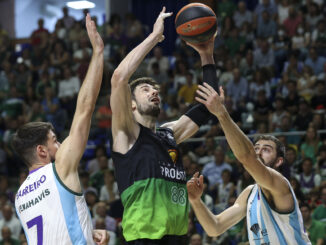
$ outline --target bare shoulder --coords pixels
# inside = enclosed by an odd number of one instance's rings
[[[253,190],[254,185],[250,185],[248,186],[241,192],[236,201],[236,202],[240,204],[240,203],[242,204],[246,203],[252,190]]]

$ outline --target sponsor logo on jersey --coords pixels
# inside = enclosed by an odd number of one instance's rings
[[[177,159],[178,155],[177,154],[177,150],[175,149],[169,149],[168,152],[174,164],[176,164]]]

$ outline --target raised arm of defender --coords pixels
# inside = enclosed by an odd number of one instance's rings
[[[157,43],[164,40],[163,32],[164,30],[164,19],[172,15],[172,13],[165,13],[165,8],[164,6],[156,21],[153,28],[153,32],[140,44],[127,55],[115,70],[111,80],[111,98],[112,120],[112,132],[114,144],[113,145],[113,150],[122,153],[126,153],[131,147],[137,138],[139,133],[139,127],[133,116],[131,106],[131,96],[130,89],[128,85],[128,81],[145,57]]]
[[[85,149],[89,133],[91,123],[91,119],[99,92],[102,80],[103,70],[103,49],[104,47],[103,42],[96,28],[95,22],[91,20],[89,13],[86,18],[86,26],[88,35],[93,48],[93,52],[91,61],[85,78],[78,95],[77,104],[75,113],[69,135],[63,142],[56,154],[56,165],[57,171],[61,179],[67,187],[77,192],[81,192],[78,176],[78,172],[77,170],[80,160]]]
[[[234,205],[228,208],[218,215],[214,215],[205,205],[202,201],[201,198],[203,191],[203,176],[198,177],[198,172],[187,183],[188,197],[196,216],[207,233],[208,235],[213,237],[218,236],[234,225],[236,224],[244,218],[246,214],[246,202],[250,192],[253,186],[248,186],[239,196],[235,202]]]
[[[234,122],[228,113],[224,105],[224,92],[221,87],[219,95],[212,87],[205,83],[204,86],[199,86],[198,94],[202,98],[196,97],[196,100],[204,104],[210,112],[218,118],[224,132],[229,145],[237,158],[249,173],[262,188],[266,190],[272,195],[275,206],[279,211],[289,211],[293,206],[293,198],[287,182],[283,176],[275,170],[269,167],[265,166],[256,153],[253,144]]]

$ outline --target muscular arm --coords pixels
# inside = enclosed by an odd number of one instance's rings
[[[187,43],[187,44],[195,49],[199,53],[201,61],[203,68],[203,80],[207,82],[217,89],[217,80],[215,64],[213,56],[214,45],[215,35],[210,41],[205,44],[196,45]],[[199,125],[186,115],[182,115],[177,121],[170,122],[161,126],[164,127],[168,127],[172,129],[174,133],[174,137],[178,144],[184,141],[194,135],[198,130],[200,125]],[[205,114],[209,114],[206,108],[202,108],[208,113]],[[204,118],[204,120],[208,120],[208,118]]]
[[[145,57],[157,43],[164,39],[163,33],[164,27],[164,19],[173,13],[165,13],[165,6],[154,24],[153,32],[140,44],[128,54],[115,70],[111,80],[111,98],[112,120],[113,150],[121,153],[125,153],[129,150],[130,146],[136,139],[139,133],[139,127],[132,114],[131,101],[131,93],[128,84],[129,79],[136,70]]]
[[[220,88],[220,95],[212,88],[209,85],[205,84],[205,86],[199,86],[200,90],[198,93],[203,99],[197,97],[196,100],[204,104],[218,119],[225,134],[227,141],[236,157],[243,165],[249,173],[261,187],[271,193],[277,208],[281,211],[290,210],[293,205],[293,198],[287,182],[283,176],[275,170],[264,165],[256,154],[253,144],[245,134],[241,130],[235,122],[231,118],[224,105],[224,92],[222,88]]]
[[[228,208],[218,215],[214,215],[205,205],[200,198],[202,191],[202,176],[197,180],[195,175],[187,184],[188,194],[191,205],[195,213],[197,218],[202,226],[209,236],[215,237],[221,235],[231,227],[236,224],[244,218],[246,214],[247,200],[251,190],[253,186],[248,186],[239,196],[233,206]],[[196,181],[199,180],[199,182]]]
[[[81,158],[85,148],[89,133],[92,115],[100,88],[102,80],[103,68],[103,43],[101,38],[96,29],[95,23],[91,19],[89,15],[86,16],[86,24],[88,35],[92,44],[93,50],[92,58],[84,81],[78,96],[75,114],[73,119],[71,128],[68,137],[63,142],[56,155],[56,165],[57,171],[62,181],[70,188],[74,191],[79,192],[80,188],[77,169]]]

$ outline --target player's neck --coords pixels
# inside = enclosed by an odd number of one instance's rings
[[[137,118],[137,122],[153,131],[154,133],[156,128],[156,126],[155,128],[156,122],[156,118],[154,118],[150,116],[141,116]]]
[[[41,163],[35,163],[31,166],[29,168],[29,172],[33,171],[44,166],[48,164],[47,162],[47,164],[43,163],[39,162]]]

